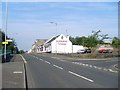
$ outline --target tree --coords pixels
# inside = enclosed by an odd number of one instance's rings
[[[16,48],[14,47],[17,47],[15,40],[12,39],[12,38],[8,38],[12,40],[12,42],[9,42],[7,46],[7,50],[11,51],[12,55],[14,52],[15,50],[16,52]]]
[[[86,37],[85,36],[73,38],[74,37],[70,37],[71,42],[75,45],[82,45],[87,47],[91,47],[91,48],[96,46],[98,44],[102,44],[105,42],[102,40],[106,39],[110,39],[109,38],[108,34],[99,34],[102,32],[99,30],[97,31],[92,31],[92,34],[90,36]]]
[[[6,39],[9,39],[7,40],[11,39],[12,41],[13,42],[9,42],[6,46],[7,52],[11,52],[13,54],[16,49],[14,48],[17,47],[15,40],[11,38],[8,38],[8,36],[6,36]],[[2,45],[2,42],[5,41],[5,33],[3,31],[2,32],[0,28],[0,38],[2,39],[1,42]],[[4,54],[4,43],[2,46],[1,44],[0,50],[1,48]]]
[[[120,39],[116,37],[114,37],[112,41],[112,46],[117,48],[120,47]]]
[[[92,35],[91,36],[97,39],[99,39],[100,34],[98,34],[102,31],[99,30],[97,31],[92,31]]]
[[[22,54],[26,52],[24,50],[20,50],[19,53]]]
[[[73,44],[74,44],[75,46],[76,42],[75,38],[70,36],[70,38],[69,38],[72,43]]]
[[[86,45],[84,46],[88,47],[92,47],[91,48],[96,46],[98,44],[98,40],[93,36],[89,36],[87,39]]]

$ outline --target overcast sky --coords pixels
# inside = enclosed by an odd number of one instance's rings
[[[9,2],[8,5],[8,36],[15,38],[16,41],[19,48],[20,49],[29,50],[36,39],[46,39],[50,38],[54,35],[59,34],[67,34],[69,35],[74,37],[79,36],[86,36],[91,35],[92,30],[97,31],[97,30],[101,30],[103,34],[107,34],[111,37],[118,36],[118,3],[116,2],[59,2],[55,3],[51,2],[18,2]],[[6,3],[2,2],[2,30],[5,30],[5,4]],[[54,24],[52,24],[49,22],[53,22],[57,23],[57,31],[56,29],[56,25]],[[67,29],[67,33],[66,32]]]

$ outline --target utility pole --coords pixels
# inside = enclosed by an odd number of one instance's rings
[[[7,35],[7,27],[8,15],[8,0],[6,0],[6,21],[5,25],[6,23],[5,32],[5,41],[6,43]],[[5,43],[4,55],[5,63],[6,61],[6,45]]]

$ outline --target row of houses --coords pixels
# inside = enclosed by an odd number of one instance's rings
[[[69,38],[69,36],[66,36],[62,34],[59,35],[55,36],[54,36],[51,38],[47,40],[45,39],[37,39],[33,45],[32,44],[32,48],[27,52],[30,53],[40,53],[44,52],[51,53],[78,53],[76,52],[80,49],[84,49],[84,47],[79,45],[73,45]]]

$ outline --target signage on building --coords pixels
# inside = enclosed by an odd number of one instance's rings
[[[67,42],[67,40],[58,40],[55,42]]]

